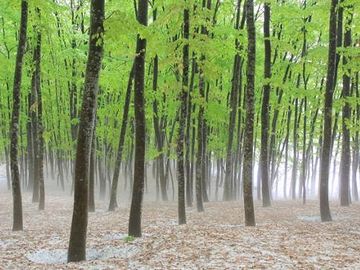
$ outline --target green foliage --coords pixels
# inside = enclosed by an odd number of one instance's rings
[[[130,243],[134,241],[136,239],[132,236],[126,236],[124,239],[125,243]]]
[[[129,75],[135,55],[135,43],[137,35],[147,39],[145,110],[147,125],[147,159],[152,160],[160,154],[155,145],[153,121],[153,101],[158,103],[158,116],[164,125],[165,142],[164,153],[170,152],[170,158],[174,157],[176,135],[170,140],[174,122],[178,114],[179,102],[178,98],[182,85],[182,50],[187,41],[182,37],[183,9],[189,7],[191,30],[189,42],[191,61],[195,61],[204,72],[204,78],[210,89],[206,98],[201,98],[198,91],[199,74],[195,73],[193,80],[191,128],[196,132],[198,107],[202,104],[205,108],[205,118],[209,129],[207,149],[218,157],[224,157],[226,149],[229,115],[229,96],[231,89],[234,56],[238,53],[242,59],[242,82],[240,92],[243,99],[246,88],[245,76],[247,38],[246,29],[234,29],[235,1],[221,1],[216,14],[198,5],[194,12],[194,5],[200,1],[150,0],[149,27],[144,27],[137,22],[132,1],[107,0],[106,5],[106,16],[104,41],[105,49],[99,92],[96,135],[99,155],[104,155],[105,149],[109,149],[110,157],[113,163],[119,135],[124,101]],[[42,83],[44,110],[44,136],[47,147],[66,157],[74,157],[75,142],[70,127],[78,125],[88,46],[89,4],[86,0],[80,8],[70,7],[67,1],[34,0],[29,2],[28,44],[23,75],[21,118],[21,152],[27,152],[26,126],[28,121],[28,96],[31,85],[31,73],[33,69],[32,51],[34,47],[36,31],[41,31],[43,39],[42,50]],[[257,1],[255,9],[260,11],[257,20],[256,104],[257,124],[260,116],[263,84],[271,83],[271,121],[278,110],[278,123],[285,123],[288,109],[294,110],[294,99],[302,100],[306,97],[308,101],[306,114],[310,119],[322,104],[324,89],[319,86],[326,73],[329,1],[307,1],[306,8],[297,0],[281,1],[269,0],[271,7],[272,78],[266,82],[263,78],[264,42],[262,30],[262,4],[266,1]],[[13,78],[19,22],[20,1],[2,0],[0,6],[0,104],[1,129],[0,150],[8,146],[8,139],[12,94]],[[349,72],[353,78],[360,70],[359,46],[350,48],[338,48],[338,53],[351,59],[346,67],[340,61],[337,85],[334,94],[335,100],[335,113],[340,112],[344,102],[341,98],[341,76]],[[360,40],[360,5],[358,0],[343,0],[343,7],[353,6],[354,21],[345,27],[352,30],[354,44]],[[131,105],[129,116],[129,123],[124,152],[129,153],[134,131],[133,123],[134,111]],[[157,89],[153,92],[153,60],[156,55],[159,59],[159,73]],[[358,121],[347,122],[352,134],[360,130]],[[244,106],[240,100],[240,130],[244,129]],[[354,111],[359,104],[359,97],[347,98]],[[321,134],[321,109],[314,133]],[[276,132],[276,138],[283,139],[285,135],[283,125]],[[75,102],[76,116],[71,116],[71,102]],[[304,33],[306,34],[306,54],[303,53]],[[203,26],[209,30],[207,34],[200,33]],[[36,16],[35,7],[40,9],[41,17]],[[256,132],[258,141],[260,132],[258,123]],[[74,87],[76,99],[71,95]],[[156,9],[156,21],[153,14]],[[239,46],[234,46],[237,39]],[[308,78],[306,86],[304,78]]]

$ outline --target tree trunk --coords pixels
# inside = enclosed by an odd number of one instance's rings
[[[189,10],[187,7],[184,9],[183,20],[183,31],[185,42],[183,49],[183,66],[182,83],[182,87],[179,98],[181,103],[180,108],[180,112],[178,133],[177,150],[177,163],[178,185],[178,219],[179,225],[186,224],[185,197],[185,178],[184,155],[184,141],[187,107],[187,94],[189,87],[189,46],[188,42],[189,38],[190,22]]]
[[[91,146],[90,158],[89,177],[89,188],[88,207],[88,211],[91,212],[95,212],[95,177],[96,157],[96,127],[95,128],[94,126],[93,132]],[[94,120],[94,121],[95,127],[96,125],[96,120]]]
[[[122,125],[121,126],[119,141],[117,155],[114,172],[110,196],[110,202],[108,210],[113,212],[118,205],[117,202],[117,190],[121,164],[124,145],[127,126],[128,120],[128,116],[131,98],[131,93],[132,85],[134,77],[134,66],[133,66],[130,73],[127,88],[124,106],[123,111]]]
[[[255,85],[255,72],[256,50],[256,33],[254,19],[254,4],[253,0],[247,0],[246,7],[246,17],[248,38],[247,73],[247,86],[245,98],[246,100],[246,112],[244,146],[243,175],[244,202],[245,214],[245,226],[255,226],[255,215],[254,210],[252,189],[253,181],[253,165],[254,127]]]
[[[359,200],[358,190],[357,179],[357,173],[359,166],[359,131],[356,131],[354,137],[353,150],[352,171],[352,196],[355,201]],[[360,97],[358,86],[359,80],[359,73],[356,73],[356,75],[353,82],[353,88],[355,92],[355,97],[358,98]],[[358,124],[360,119],[360,106],[358,103],[355,107],[354,114],[356,114],[355,120],[354,120],[356,124]]]
[[[233,142],[236,120],[237,107],[239,87],[239,82],[241,70],[241,58],[238,52],[234,58],[233,71],[231,88],[230,95],[229,107],[230,107],[228,131],[228,136],[226,154],[226,166],[224,187],[223,196],[223,200],[228,201],[234,199],[232,195],[233,193],[231,189],[232,187],[232,183],[234,178],[233,173]],[[236,13],[235,30],[239,30],[240,26],[240,18],[241,0],[237,0]],[[235,39],[235,46],[238,51],[240,46],[238,39]]]
[[[332,0],[331,5],[329,23],[329,40],[328,61],[328,65],[326,85],[324,108],[324,119],[323,136],[321,158],[320,163],[320,206],[321,220],[324,222],[332,220],[330,211],[328,194],[329,190],[328,184],[329,182],[329,173],[331,149],[331,141],[332,133],[331,135],[332,123],[332,110],[333,98],[334,84],[336,64],[336,45],[337,25],[336,12],[337,0]]]
[[[145,103],[144,99],[145,77],[145,63],[146,43],[146,39],[141,38],[139,33],[137,37],[136,55],[134,67],[135,93],[134,97],[135,117],[135,150],[134,173],[134,178],[132,198],[128,231],[128,235],[135,237],[141,237],[141,214],[144,186],[144,178],[145,148]],[[148,0],[138,0],[138,14],[137,19],[140,24],[147,26],[148,10]]]
[[[91,148],[95,117],[96,113],[96,108],[99,76],[101,68],[101,64],[103,53],[103,25],[105,13],[105,0],[91,0],[91,17],[89,37],[89,45],[88,58],[86,70],[85,79],[82,108],[81,112],[77,143],[77,147],[75,165],[74,209],[73,213],[70,238],[68,252],[68,262],[81,261],[86,259],[86,240],[88,217],[88,186]]]
[[[270,82],[271,76],[271,53],[270,30],[270,16],[271,18],[270,4],[265,2],[264,7],[264,41],[265,49],[264,72],[264,78],[265,82],[263,88],[263,95],[261,117],[261,147],[260,158],[261,174],[262,184],[261,182],[262,190],[262,194],[263,206],[267,207],[271,205],[270,199],[269,180],[269,156],[268,149],[269,127],[269,105],[271,86]]]
[[[21,192],[21,187],[18,160],[18,134],[20,121],[19,117],[20,111],[21,86],[22,80],[22,68],[25,54],[27,33],[28,13],[28,3],[26,0],[22,0],[21,5],[21,17],[19,37],[16,61],[14,78],[13,93],[13,107],[10,131],[10,163],[12,183],[13,205],[13,231],[18,231],[23,229],[22,199]]]
[[[39,187],[39,210],[45,210],[45,194],[44,171],[44,149],[45,145],[44,138],[43,116],[42,94],[41,89],[41,52],[42,36],[40,30],[38,30],[37,37],[36,49],[35,50],[36,52],[34,56],[36,55],[35,66],[35,79],[37,99],[37,128],[36,145],[37,149],[36,153],[37,155],[36,159],[38,183]],[[38,17],[40,17],[40,10],[36,9]]]
[[[345,55],[343,57],[343,64],[345,71],[343,78],[343,84],[342,95],[345,102],[342,109],[342,144],[341,153],[340,176],[340,200],[341,206],[349,206],[350,202],[350,166],[351,162],[350,151],[350,131],[348,126],[350,122],[351,118],[351,108],[348,99],[350,96],[350,84],[351,80],[350,76],[351,72],[350,68],[346,65],[352,60]],[[344,49],[351,47],[352,43],[351,28],[347,28],[344,35]],[[352,14],[350,14],[348,18],[347,25],[351,25],[352,19]]]

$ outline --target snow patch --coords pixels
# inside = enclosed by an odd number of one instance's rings
[[[320,216],[298,216],[297,218],[300,220],[310,222],[321,222],[321,220]]]
[[[67,251],[63,249],[50,250],[42,249],[33,253],[27,254],[26,253],[26,258],[31,261],[35,263],[44,264],[65,264],[67,261]]]
[[[111,234],[104,235],[103,240],[109,241],[114,240],[124,240],[127,236],[128,238],[128,234],[120,233],[109,233]]]
[[[5,248],[5,250],[8,246],[17,242],[17,240],[0,240],[0,248]]]
[[[108,246],[101,249],[89,248],[86,255],[88,261],[97,260],[106,260],[112,258],[128,258],[134,255],[139,252],[139,248],[132,246],[126,245],[120,248],[118,247]],[[26,254],[26,258],[32,262],[40,264],[67,264],[67,250],[63,249],[47,250],[49,249],[40,249],[35,252]]]

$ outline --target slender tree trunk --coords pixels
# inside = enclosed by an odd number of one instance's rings
[[[37,149],[37,162],[36,160],[38,170],[37,174],[39,186],[39,210],[45,210],[45,194],[44,171],[44,154],[45,144],[44,140],[43,111],[42,97],[41,84],[41,52],[42,36],[40,30],[38,30],[37,37],[37,42],[36,47],[37,55],[35,63],[36,81],[37,103],[37,109],[38,113],[37,118],[37,141],[36,145]],[[37,13],[40,18],[40,11],[41,10],[37,9]]]
[[[241,58],[238,52],[234,57],[233,72],[229,104],[230,110],[229,117],[228,136],[226,156],[226,166],[224,187],[223,200],[228,201],[234,199],[232,196],[233,193],[231,189],[233,180],[234,179],[233,174],[233,141],[235,130],[236,118],[238,98],[240,73],[241,73]],[[241,0],[237,0],[236,11],[236,16],[235,29],[239,31],[240,23],[240,18]],[[238,40],[236,38],[235,45],[236,49],[239,50],[240,45]]]
[[[131,98],[131,93],[132,85],[134,77],[134,66],[133,66],[130,73],[128,82],[123,111],[122,125],[121,126],[118,147],[117,155],[112,183],[111,191],[110,196],[110,202],[108,210],[113,212],[118,205],[117,202],[117,190],[121,164],[124,145],[127,126],[128,120],[128,116]]]
[[[298,98],[295,99],[294,119],[293,141],[293,164],[292,168],[291,187],[291,196],[294,201],[296,198],[296,191],[297,173],[297,161],[298,163],[297,154],[298,156],[297,149],[298,127],[297,123],[298,113]]]
[[[135,237],[141,237],[141,215],[144,187],[145,141],[146,138],[145,133],[145,103],[144,99],[145,77],[145,63],[146,43],[146,39],[141,38],[139,33],[137,37],[136,55],[134,67],[135,93],[134,97],[135,115],[135,151],[134,174],[134,179],[129,223],[128,232],[129,235]],[[148,0],[138,0],[138,14],[137,19],[140,24],[147,26],[148,12]]]
[[[193,161],[193,153],[191,145],[191,137],[194,138],[195,134],[191,129],[192,121],[192,98],[191,93],[193,92],[196,67],[196,63],[194,59],[192,59],[192,65],[191,76],[188,94],[187,95],[188,100],[187,109],[187,114],[186,133],[185,137],[186,143],[185,161],[186,171],[186,197],[187,207],[191,207],[193,203]]]
[[[261,143],[260,164],[261,168],[262,190],[262,194],[263,206],[267,207],[271,205],[270,199],[269,180],[269,155],[268,150],[269,128],[269,105],[271,86],[270,82],[271,76],[271,53],[270,30],[270,18],[271,16],[270,5],[267,1],[264,5],[264,39],[265,49],[264,72],[264,77],[265,83],[263,87],[263,95],[261,117]]]
[[[355,201],[359,200],[358,190],[357,179],[357,173],[359,166],[359,131],[356,131],[355,133],[353,146],[353,150],[352,171],[352,196]],[[359,80],[359,73],[357,73],[353,81],[353,88],[355,92],[355,96],[358,98],[360,97],[359,92],[358,86]],[[356,115],[355,120],[354,120],[356,124],[358,124],[360,119],[360,105],[357,104],[355,107],[354,114]]]
[[[101,64],[103,53],[103,25],[105,13],[105,0],[91,0],[91,17],[89,37],[89,45],[88,58],[85,77],[82,109],[80,119],[75,165],[74,209],[73,213],[68,253],[68,262],[82,261],[86,259],[86,241],[88,217],[88,186],[91,149],[92,140],[96,110],[97,97],[99,76],[101,68]]]
[[[182,84],[182,88],[180,94],[180,99],[181,103],[180,112],[178,133],[177,150],[177,163],[178,185],[178,219],[179,225],[186,224],[185,197],[185,185],[184,150],[184,142],[187,106],[187,94],[189,87],[189,43],[188,45],[190,26],[190,19],[189,10],[187,7],[184,9],[183,20],[183,31],[185,42],[183,49],[183,61]],[[185,6],[187,3],[185,0]]]
[[[350,122],[351,118],[351,108],[348,99],[350,96],[350,86],[351,80],[350,76],[351,72],[350,68],[347,66],[351,59],[344,55],[343,58],[343,64],[345,71],[343,78],[343,84],[342,95],[345,103],[342,109],[342,144],[341,153],[340,176],[340,200],[341,206],[349,206],[350,202],[350,167],[351,163],[350,150],[350,131],[348,126]],[[351,47],[352,43],[351,28],[347,28],[345,32],[344,39],[344,49]],[[347,25],[351,25],[352,19],[352,15],[350,14],[347,21]]]
[[[38,172],[39,174],[38,161],[38,148],[39,150],[38,143],[39,143],[38,138],[38,123],[37,106],[38,102],[37,89],[37,83],[38,81],[37,76],[41,75],[37,72],[38,68],[37,67],[40,55],[40,52],[36,44],[34,51],[33,57],[33,61],[36,67],[32,75],[31,84],[30,112],[31,118],[31,138],[33,146],[32,149],[33,160],[32,161],[33,168],[29,171],[34,173],[29,177],[32,177],[33,184],[33,188],[32,201],[34,203],[39,202],[39,177]]]

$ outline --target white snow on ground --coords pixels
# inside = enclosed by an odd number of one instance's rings
[[[4,248],[4,249],[11,245],[15,244],[17,240],[0,240],[0,248]]]
[[[138,248],[134,246],[126,246],[128,245],[120,247],[108,246],[104,248],[100,249],[91,248],[87,250],[86,256],[88,261],[97,260],[105,260],[113,258],[128,258],[134,255],[139,252]],[[46,249],[40,249],[34,252],[26,254],[26,258],[32,262],[40,264],[67,264],[67,250],[63,249],[56,249],[52,250]]]
[[[123,240],[127,238],[128,236],[127,234],[121,233],[109,233],[111,234],[104,235],[103,240],[109,241],[114,240]]]
[[[67,261],[67,251],[63,249],[50,250],[42,249],[32,253],[30,253],[26,254],[27,259],[35,263],[46,264],[65,264]]]
[[[320,216],[298,216],[297,218],[300,220],[308,222],[321,222],[321,220]]]

